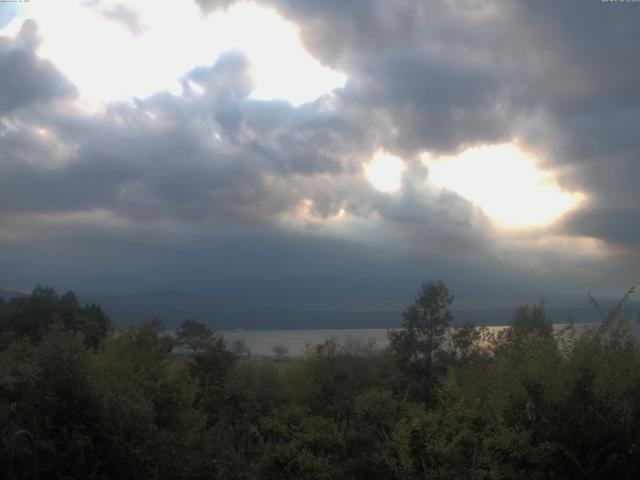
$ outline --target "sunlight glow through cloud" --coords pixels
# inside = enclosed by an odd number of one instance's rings
[[[577,205],[585,196],[578,192],[571,193],[561,190],[552,174],[539,169],[532,157],[514,144],[501,144],[469,148],[456,156],[443,156],[435,158],[428,153],[423,154],[422,160],[429,170],[429,183],[455,192],[478,206],[501,227],[517,228],[543,226],[553,222]]]
[[[402,184],[402,175],[406,166],[401,159],[381,151],[378,151],[369,164],[365,165],[365,175],[372,185],[379,191],[387,193],[393,193],[399,190]]]
[[[345,74],[333,71],[323,66],[304,49],[295,25],[285,20],[275,11],[250,2],[239,2],[226,9],[203,16],[195,2],[159,2],[148,0],[131,0],[120,5],[137,17],[141,29],[136,33],[104,14],[105,9],[119,5],[105,2],[79,2],[75,0],[33,1],[1,34],[15,35],[25,18],[32,18],[37,22],[42,40],[38,55],[51,61],[79,88],[82,98],[94,104],[134,97],[143,98],[163,89],[179,95],[182,91],[179,79],[196,66],[213,64],[222,52],[240,49],[249,59],[255,86],[250,98],[261,100],[284,99],[296,106],[311,101],[344,85],[347,78]]]

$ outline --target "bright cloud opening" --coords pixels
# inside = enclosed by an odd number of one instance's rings
[[[250,97],[261,100],[283,99],[297,105],[310,101],[345,85],[346,75],[323,66],[304,49],[295,25],[285,20],[275,11],[250,2],[239,2],[226,9],[203,16],[195,2],[175,1],[131,0],[121,4],[102,2],[80,2],[76,0],[32,1],[1,34],[15,35],[25,19],[32,18],[37,22],[42,39],[39,55],[52,61],[78,88],[83,99],[95,104],[134,97],[143,98],[156,92],[166,90],[177,94],[181,93],[180,78],[196,66],[213,64],[222,52],[240,49],[249,59],[255,88]],[[137,22],[135,32],[124,22],[118,22],[109,13],[118,7]]]
[[[387,193],[394,193],[400,189],[402,184],[402,177],[405,167],[404,162],[399,158],[383,152],[377,152],[369,163],[364,166],[366,176],[370,183],[378,190]]]
[[[456,156],[443,156],[435,158],[426,153],[422,156],[423,163],[429,168],[429,183],[455,192],[477,205],[500,226],[510,228],[537,227],[551,223],[576,206],[585,196],[581,193],[565,192],[558,186],[553,174],[539,169],[534,158],[514,144],[501,144],[475,147],[466,150]]]

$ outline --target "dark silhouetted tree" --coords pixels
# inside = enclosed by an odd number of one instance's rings
[[[442,369],[439,360],[443,353],[443,344],[447,330],[451,323],[453,317],[449,307],[453,301],[453,297],[444,283],[440,281],[428,281],[422,284],[421,291],[413,304],[407,307],[403,314],[403,329],[389,332],[390,347],[397,357],[401,370],[408,376],[407,393],[413,393],[428,404],[433,401],[433,388],[436,382],[438,374]]]
[[[216,340],[216,336],[215,332],[204,324],[193,319],[187,319],[182,322],[180,326],[176,331],[175,337],[177,346],[182,348],[191,353],[196,353],[201,352],[204,350]]]

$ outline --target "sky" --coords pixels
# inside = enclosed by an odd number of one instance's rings
[[[540,300],[585,299],[587,293],[618,298],[640,280],[640,94],[640,3],[599,1],[383,0],[205,0],[173,2],[146,0],[34,0],[0,3],[0,289],[29,290],[39,283],[86,294],[121,295],[143,292],[187,292],[244,305],[304,305],[308,311],[395,312],[415,297],[423,280],[444,280],[459,306],[479,309]]]

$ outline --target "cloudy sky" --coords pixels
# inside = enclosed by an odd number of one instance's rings
[[[0,3],[0,288],[26,290],[39,283],[76,291],[121,294],[154,290],[201,293],[240,301],[388,309],[412,299],[423,279],[442,279],[452,288],[460,305],[477,306],[551,298],[583,298],[588,291],[617,298],[640,279],[640,3],[599,1],[383,0],[212,0],[159,2],[151,0],[32,0]]]

